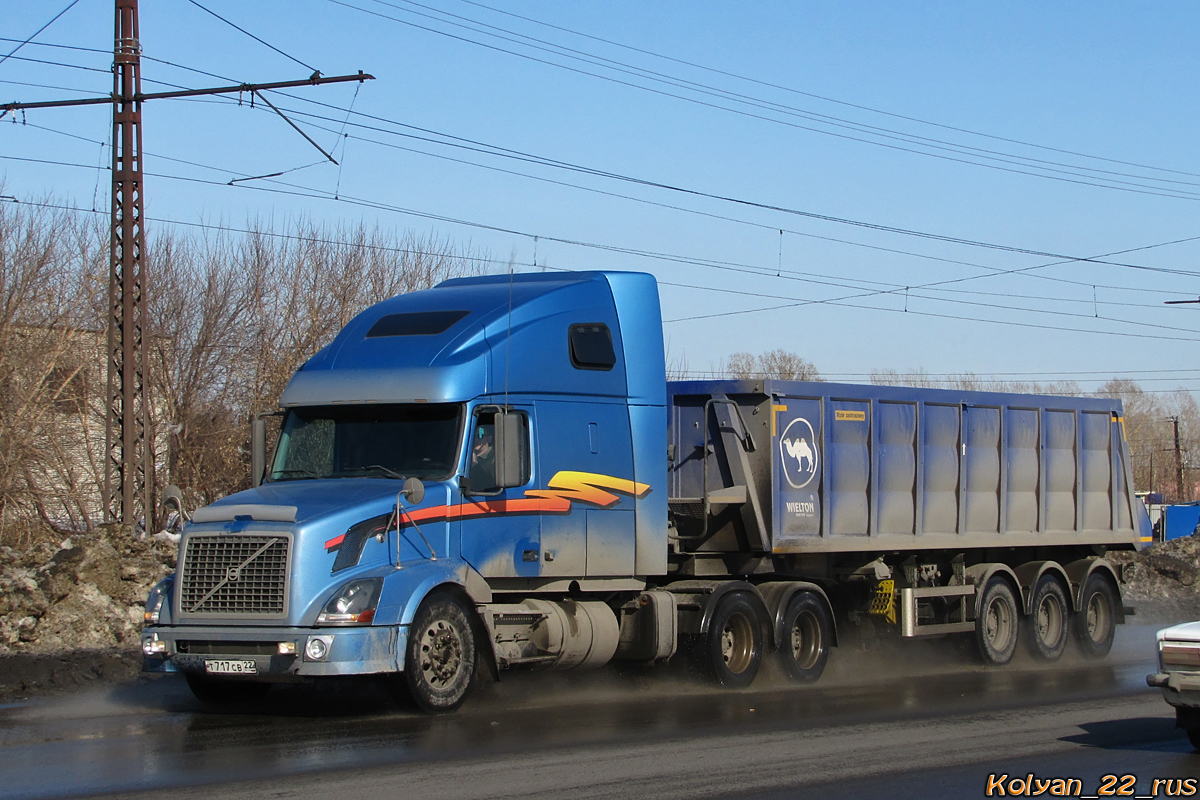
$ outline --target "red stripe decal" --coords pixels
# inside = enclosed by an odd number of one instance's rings
[[[528,491],[520,498],[481,501],[465,500],[460,504],[429,507],[413,511],[403,510],[401,524],[411,521],[415,523],[472,519],[494,516],[541,514],[568,514],[575,501],[603,508],[613,505],[620,499],[615,492],[641,498],[650,492],[651,486],[624,479],[596,474],[571,471],[559,471],[549,480],[546,489]],[[326,551],[339,547],[345,538],[344,534],[324,542]]]

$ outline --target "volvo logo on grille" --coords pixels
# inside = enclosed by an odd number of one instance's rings
[[[226,571],[226,580],[230,582],[235,582],[239,580],[240,572],[238,567],[229,567]]]

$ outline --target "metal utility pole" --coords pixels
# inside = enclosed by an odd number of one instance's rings
[[[1176,464],[1177,502],[1190,502],[1190,492],[1186,500],[1184,494],[1184,474],[1181,451],[1179,431],[1179,416],[1173,416],[1168,418],[1173,423],[1174,437],[1174,448]]]
[[[137,0],[115,0],[114,88],[111,98],[0,104],[0,117],[19,109],[45,108],[112,103],[113,110],[112,199],[107,334],[107,376],[105,474],[102,488],[106,521],[133,523],[144,514],[148,530],[152,526],[154,510],[154,457],[150,431],[150,404],[146,386],[145,319],[147,280],[144,261],[142,138],[141,104],[144,100],[248,92],[258,96],[332,162],[332,158],[260,93],[265,90],[375,79],[361,71],[356,75],[324,77],[318,72],[303,80],[142,94],[140,80],[140,47]]]
[[[153,443],[147,438],[150,405],[145,383],[143,254],[144,250],[140,56],[137,0],[116,0],[114,55],[112,190],[107,336],[107,383],[106,466],[103,490],[106,520],[135,521],[139,511],[150,516],[153,509],[153,466]]]

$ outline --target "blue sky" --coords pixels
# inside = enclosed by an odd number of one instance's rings
[[[298,89],[272,99],[340,160],[229,188],[225,181],[312,165],[322,156],[273,113],[228,101],[154,100],[144,109],[148,217],[242,227],[254,219],[368,222],[449,236],[495,257],[493,268],[549,268],[647,270],[660,278],[669,354],[695,371],[714,369],[731,351],[785,348],[812,360],[825,376],[862,379],[875,367],[1036,379],[1133,377],[1149,389],[1200,388],[1200,306],[1164,306],[1163,300],[1200,296],[1200,241],[1156,246],[1200,235],[1200,155],[1196,150],[1199,5],[1103,3],[579,3],[405,0],[203,0],[202,5],[288,54],[277,53],[186,0],[154,0],[140,10],[144,56],[219,75],[215,78],[147,59],[144,91],[248,81],[271,81],[366,71],[378,79],[364,84]],[[32,111],[0,121],[0,167],[5,195],[107,208],[108,112],[102,107]],[[110,55],[38,44],[108,50],[112,39],[112,0],[82,0],[0,67],[0,99],[42,101],[111,91]],[[0,57],[64,9],[70,0],[5,4]],[[683,192],[424,141],[448,136],[678,189]],[[1150,247],[1092,262],[1047,263]],[[1011,248],[989,248],[931,238],[927,234]]]

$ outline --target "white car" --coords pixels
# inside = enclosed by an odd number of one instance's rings
[[[1165,701],[1176,708],[1176,726],[1185,730],[1193,747],[1200,751],[1200,621],[1186,623],[1158,631],[1157,638],[1159,672],[1146,677],[1148,685],[1161,688]]]

